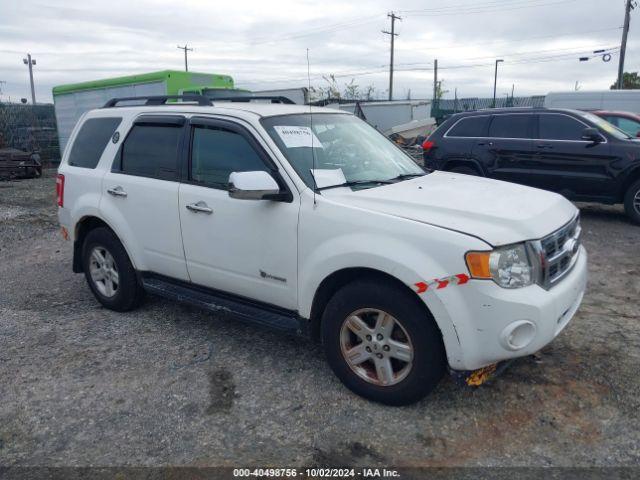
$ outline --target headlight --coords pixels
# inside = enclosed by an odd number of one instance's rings
[[[521,243],[504,247],[497,248],[492,251],[478,252],[468,252],[466,255],[466,262],[472,277],[480,279],[491,279],[503,288],[518,288],[527,286],[535,283],[537,274],[535,268],[530,261],[525,243]]]

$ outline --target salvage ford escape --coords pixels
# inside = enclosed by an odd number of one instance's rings
[[[73,271],[84,273],[92,293],[103,306],[120,312],[135,308],[146,291],[322,341],[330,367],[345,385],[358,394],[383,403],[398,405],[417,401],[433,389],[447,370],[471,373],[503,361],[532,354],[553,340],[568,324],[582,301],[587,275],[587,253],[581,245],[578,209],[558,194],[505,182],[447,172],[426,173],[376,130],[351,114],[322,108],[259,102],[215,102],[203,97],[185,96],[180,103],[167,97],[148,97],[139,105],[120,106],[118,99],[84,115],[72,134],[57,176],[58,211],[63,235],[73,242]]]

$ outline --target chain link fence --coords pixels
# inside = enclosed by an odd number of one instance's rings
[[[59,143],[53,104],[37,105],[30,105],[11,103],[0,103],[0,149],[7,148],[12,148],[28,152],[38,153],[44,166],[59,164],[60,158]]]
[[[441,119],[448,115],[461,112],[492,108],[540,107],[544,105],[545,95],[540,96],[495,98],[495,105],[493,98],[482,98],[474,97],[470,98],[448,99],[438,99],[432,107],[431,116],[437,119]]]

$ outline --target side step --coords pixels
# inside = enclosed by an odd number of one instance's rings
[[[166,298],[214,312],[222,312],[234,316],[241,320],[280,331],[288,334],[307,335],[307,325],[308,321],[297,316],[295,312],[277,308],[269,305],[256,303],[227,294],[202,287],[143,274],[141,278],[142,284],[145,290],[152,294],[158,295]]]

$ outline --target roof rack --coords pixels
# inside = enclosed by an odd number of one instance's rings
[[[218,101],[243,102],[249,102],[253,100],[268,100],[272,103],[289,104],[296,104],[292,100],[286,97],[282,96],[224,96],[220,97],[216,97],[215,100]]]
[[[116,107],[118,103],[129,101],[145,101],[144,105],[152,106],[155,105],[166,105],[168,100],[181,100],[184,102],[196,102],[200,106],[213,106],[213,104],[209,98],[201,95],[191,94],[186,94],[184,95],[171,95],[149,96],[114,98],[110,99],[102,108],[111,108]]]

